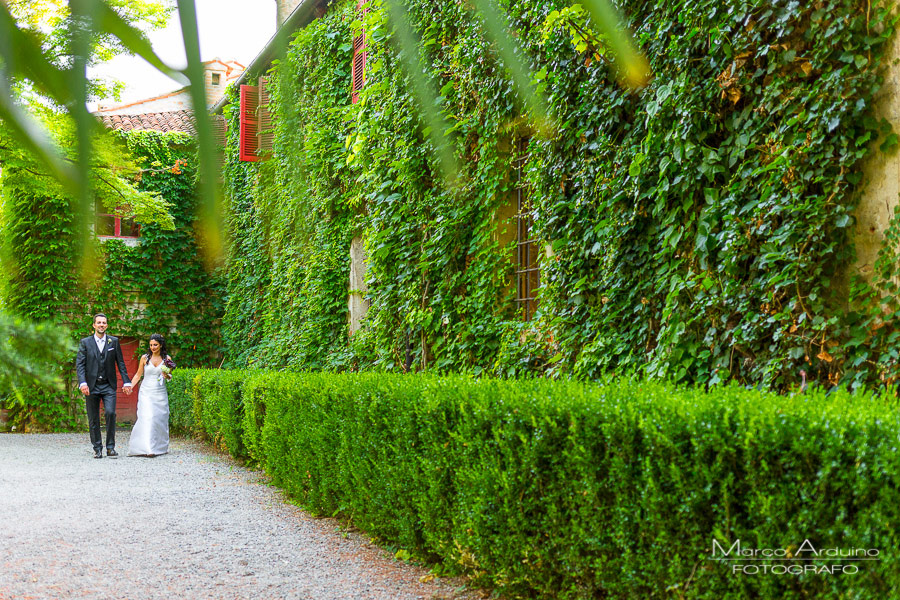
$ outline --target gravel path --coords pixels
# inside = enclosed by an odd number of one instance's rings
[[[129,600],[160,599],[399,599],[482,598],[477,591],[463,591],[458,581],[431,579],[426,570],[397,560],[359,534],[342,532],[334,520],[314,518],[286,501],[278,490],[265,484],[262,474],[245,469],[193,441],[173,438],[168,455],[151,459],[132,457],[93,459],[87,433],[79,434],[0,434],[0,600],[35,598],[60,599],[79,598]],[[127,447],[128,431],[117,432],[117,449],[123,453]]]

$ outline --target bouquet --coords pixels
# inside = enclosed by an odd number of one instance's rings
[[[170,379],[172,370],[176,369],[176,364],[170,357],[166,357],[161,364],[160,369],[166,379]]]

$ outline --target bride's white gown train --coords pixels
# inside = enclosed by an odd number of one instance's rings
[[[139,392],[137,411],[137,419],[130,436],[128,456],[148,455],[159,455],[168,453],[169,435],[168,431],[169,415],[169,407],[166,383],[160,367],[155,367],[149,360],[144,366],[144,375]]]

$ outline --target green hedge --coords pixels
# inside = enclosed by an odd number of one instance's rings
[[[173,423],[192,423],[192,429],[221,442],[234,456],[259,462],[279,486],[316,513],[346,517],[363,529],[453,572],[464,572],[512,597],[583,598],[900,598],[900,547],[896,525],[900,520],[900,469],[898,404],[892,397],[815,392],[793,398],[728,386],[711,392],[629,380],[592,384],[561,381],[504,381],[461,377],[180,370],[170,391]],[[785,548],[796,554],[806,538],[817,548],[878,549],[880,561],[844,562],[860,568],[857,574],[732,574],[734,563],[711,560],[714,538],[727,550],[738,538],[743,548]],[[823,565],[831,562],[781,562],[772,565]]]
[[[170,418],[169,425],[171,433],[189,433],[194,429],[193,408],[193,393],[192,387],[197,371],[189,369],[179,369],[176,374],[167,384],[169,402]]]

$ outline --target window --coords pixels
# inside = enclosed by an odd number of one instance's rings
[[[220,74],[218,73],[212,73],[211,78],[211,85],[216,86],[220,85]]]
[[[359,91],[363,88],[365,81],[366,45],[366,37],[364,29],[353,41],[353,55],[351,72],[352,86],[351,102],[355,104],[359,99]],[[367,12],[366,7],[367,0],[358,0],[358,9],[360,12],[360,18],[363,18]]]
[[[140,237],[140,225],[135,223],[133,219],[121,217],[115,214],[107,213],[105,208],[98,202],[95,205],[95,232],[97,236],[105,238],[136,238]]]
[[[517,202],[516,269],[516,302],[520,308],[523,319],[527,321],[532,319],[537,308],[538,301],[536,293],[540,283],[540,276],[538,262],[538,253],[539,247],[537,240],[533,238],[533,209],[531,201],[524,184],[523,170],[526,159],[527,140],[522,140],[517,144],[516,173],[518,183],[516,187]]]

